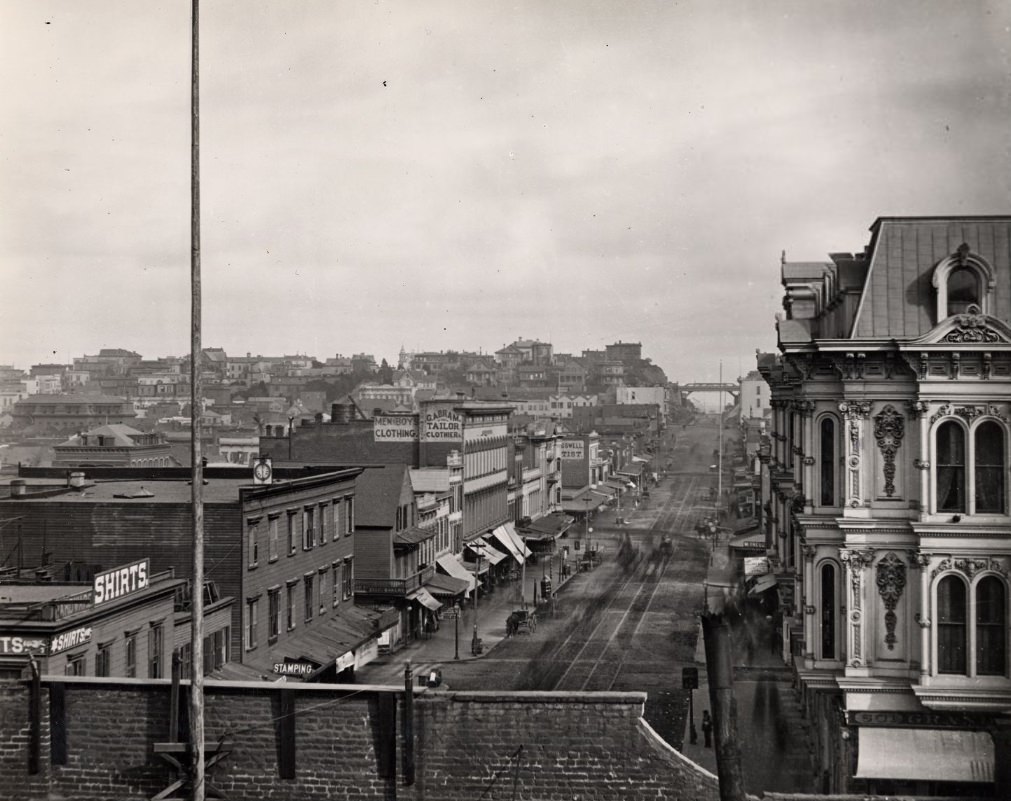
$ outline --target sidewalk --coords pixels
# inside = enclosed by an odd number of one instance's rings
[[[444,606],[439,630],[412,642],[390,654],[382,656],[359,670],[356,680],[363,683],[384,684],[398,684],[403,682],[405,662],[410,661],[413,673],[419,675],[437,666],[444,669],[456,662],[476,659],[487,654],[506,637],[506,620],[511,612],[522,608],[519,590],[521,579],[496,586],[490,594],[479,596],[476,613],[473,604],[468,603],[458,620],[447,615],[448,608]],[[534,564],[527,563],[525,590],[526,608],[532,611],[535,585],[539,603],[541,598],[540,583],[548,568],[547,560],[543,559]],[[557,574],[560,556],[554,558],[554,576],[553,587],[556,594],[572,577],[572,573],[559,583]],[[475,631],[475,616],[478,637],[482,640],[483,652],[479,655],[472,654],[472,641]],[[522,633],[515,636],[525,637],[530,635]]]
[[[814,792],[806,734],[807,728],[795,696],[790,688],[790,674],[779,653],[778,640],[773,637],[773,623],[753,607],[746,607],[743,613],[731,612],[728,617],[731,626],[732,662],[735,668],[758,668],[754,673],[735,677],[734,683],[739,741],[742,747],[746,790],[750,793],[765,791],[783,791]],[[681,753],[711,772],[716,773],[715,747],[705,747],[701,723],[703,711],[711,711],[703,634],[700,624],[694,662],[699,666],[699,689],[694,692],[694,714],[697,742],[691,743],[691,720],[687,720]],[[710,611],[723,612],[728,600],[734,597],[735,570],[730,554],[728,533],[721,533],[714,546],[706,581]]]

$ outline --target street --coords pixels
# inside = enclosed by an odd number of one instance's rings
[[[453,660],[449,653],[439,662],[444,683],[449,689],[479,690],[646,691],[645,719],[662,738],[711,771],[716,771],[714,750],[687,741],[689,693],[681,687],[682,667],[699,666],[700,686],[694,697],[696,727],[709,704],[698,616],[703,606],[711,543],[697,535],[695,525],[715,513],[710,488],[716,486],[718,476],[708,469],[717,437],[717,427],[709,420],[677,432],[677,444],[666,448],[675,468],[636,509],[623,509],[624,524],[618,524],[612,509],[595,516],[589,537],[602,556],[598,567],[573,575],[556,595],[554,614],[541,617],[535,632],[504,638],[480,659]],[[790,685],[790,672],[770,653],[766,620],[749,617],[735,621],[733,632],[737,703],[746,787],[750,792],[813,790],[802,727]],[[403,659],[393,658],[385,665],[369,666],[360,672],[358,681],[390,682],[402,671]],[[499,614],[504,629],[506,606],[485,601],[485,614]],[[577,523],[560,547],[585,534]],[[545,566],[531,563],[527,569],[538,577]],[[516,595],[512,588],[501,586],[494,594]],[[469,645],[469,624],[462,629]],[[670,535],[669,548],[663,546],[664,535]]]

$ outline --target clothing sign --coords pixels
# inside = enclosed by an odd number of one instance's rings
[[[51,640],[49,651],[50,655],[55,655],[90,641],[92,637],[92,628],[88,626],[78,628],[53,637]]]
[[[422,440],[427,441],[461,442],[463,438],[463,418],[450,403],[445,405],[428,405],[424,406],[422,429]]]
[[[375,415],[374,420],[374,442],[413,442],[418,440],[418,427],[417,420],[414,416],[402,415]]]

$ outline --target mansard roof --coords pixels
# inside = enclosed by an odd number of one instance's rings
[[[934,271],[940,263],[958,253],[964,243],[969,252],[993,268],[995,280],[989,314],[1006,323],[1011,321],[1011,216],[993,217],[956,217],[880,218],[873,223],[868,270],[852,331],[853,338],[917,339],[936,326],[936,291],[933,285]]]

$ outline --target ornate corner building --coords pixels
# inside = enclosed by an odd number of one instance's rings
[[[861,254],[833,253],[828,262],[782,262],[785,313],[777,323],[779,354],[759,357],[759,369],[771,389],[772,418],[769,454],[763,459],[766,541],[777,572],[783,608],[784,641],[812,727],[824,791],[955,795],[967,788],[985,794],[993,790],[995,753],[1004,747],[1011,703],[1009,644],[1011,525],[1008,495],[1011,421],[1011,217],[879,219],[872,225],[870,242]]]

